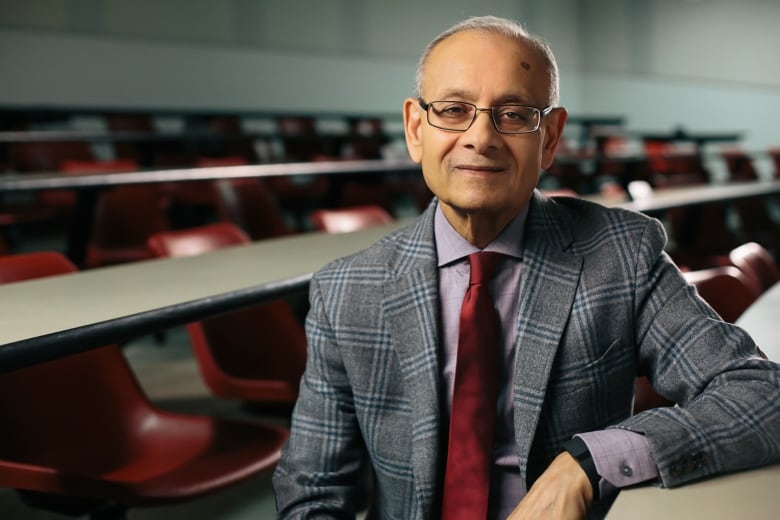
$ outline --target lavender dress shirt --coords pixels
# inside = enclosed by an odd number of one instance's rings
[[[508,224],[498,237],[483,250],[502,253],[508,257],[499,265],[490,287],[501,325],[501,359],[496,436],[494,451],[494,468],[491,478],[490,519],[505,519],[527,493],[525,484],[519,476],[510,388],[513,374],[515,326],[517,321],[518,301],[516,292],[522,273],[522,240],[528,206]],[[468,242],[453,229],[438,206],[435,215],[435,235],[438,260],[443,339],[444,344],[443,381],[448,414],[451,406],[456,360],[460,308],[469,282],[469,267],[467,256],[480,250]],[[618,429],[586,433],[579,435],[588,446],[601,479],[601,495],[603,499],[615,494],[617,488],[634,484],[657,477],[657,471],[651,455],[649,442],[640,434]]]

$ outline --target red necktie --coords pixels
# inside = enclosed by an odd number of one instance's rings
[[[503,254],[492,252],[470,254],[470,280],[461,309],[455,377],[450,421],[449,444],[444,487],[442,514],[444,520],[471,520],[485,518],[487,514],[495,428],[499,372],[499,321],[489,290],[489,282]]]

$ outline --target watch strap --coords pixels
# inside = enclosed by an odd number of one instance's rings
[[[580,437],[573,437],[562,444],[562,451],[567,451],[580,465],[585,472],[592,486],[594,500],[599,500],[599,486],[601,477],[598,473],[594,462],[586,443]]]

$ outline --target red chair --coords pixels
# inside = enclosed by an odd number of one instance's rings
[[[98,194],[90,240],[88,246],[84,263],[84,267],[98,267],[136,261],[150,258],[146,245],[146,239],[153,233],[171,228],[165,211],[167,202],[158,185],[131,185],[118,187],[104,191]],[[132,159],[118,159],[110,161],[65,160],[60,162],[59,169],[64,174],[100,173],[119,173],[137,171],[140,166]],[[64,192],[62,196],[75,197],[74,192]]]
[[[729,255],[729,259],[731,263],[742,271],[753,280],[760,292],[764,292],[780,280],[780,270],[768,250],[758,243],[751,242],[742,245],[732,250]]]
[[[61,173],[72,174],[86,174],[117,173],[130,172],[139,170],[139,165],[135,160],[129,159],[117,159],[104,161],[92,160],[61,160],[57,168]]]
[[[313,211],[310,216],[313,226],[320,231],[325,231],[331,233],[340,233],[349,232],[371,226],[386,224],[391,223],[393,219],[392,215],[379,205],[363,205],[343,208],[329,209],[321,209]]]
[[[165,209],[166,201],[156,185],[130,185],[116,187],[99,195],[95,212],[91,238],[87,247],[85,267],[98,267],[142,260],[152,257],[146,246],[146,241],[153,233],[170,230],[170,225]]]
[[[113,134],[153,135],[157,132],[154,117],[149,113],[120,112],[122,113],[105,113],[103,117],[106,127]],[[154,163],[156,148],[160,147],[161,143],[153,141],[141,141],[120,139],[113,142],[113,150],[117,157],[134,160],[146,166],[150,166]]]
[[[49,141],[45,142],[32,142],[10,143],[8,149],[8,163],[14,170],[25,172],[50,172],[55,171],[63,160],[78,160],[89,161],[94,159],[90,144],[86,141]]]
[[[298,386],[305,365],[306,353],[306,337],[301,325],[287,302],[278,300],[225,314],[187,325],[187,330],[204,380],[213,393],[219,397],[242,400],[250,404],[277,405],[283,409],[296,402]],[[241,229],[230,223],[221,222],[190,229],[158,233],[149,238],[148,246],[154,255],[161,257],[176,257],[196,255],[217,249],[249,243],[250,239]]]
[[[88,515],[92,518],[124,518],[128,508],[166,505],[194,499],[271,470],[278,460],[288,432],[275,427],[196,415],[172,413],[158,409],[146,397],[119,347],[111,345],[0,374],[0,415],[4,418],[0,432],[0,486],[20,490],[22,499],[29,505],[72,515]],[[76,267],[59,253],[40,252],[0,257],[0,284],[40,277],[73,273]]]
[[[655,391],[648,378],[644,376],[640,376],[635,379],[634,390],[634,396],[633,413],[635,414],[648,409],[667,406],[674,406],[674,402],[663,397]]]
[[[695,286],[698,293],[721,317],[725,321],[734,323],[745,310],[760,296],[760,292],[747,274],[734,266],[722,266],[686,272],[682,273],[687,281]]]
[[[214,181],[208,180],[198,181],[172,182],[164,184],[163,189],[171,204],[176,205],[182,205],[186,207],[199,207],[209,209],[213,215],[217,202]],[[241,166],[249,164],[245,158],[236,156],[215,158],[203,157],[196,159],[194,166],[198,168]]]
[[[548,197],[563,197],[582,198],[579,194],[573,190],[566,188],[562,188],[558,189],[547,189],[541,190],[541,193]]]
[[[244,178],[242,179],[225,179],[216,181],[217,209],[219,217],[223,220],[231,222],[245,231],[252,240],[258,240],[295,234],[295,230],[286,220],[279,203],[273,191],[268,188],[264,179]]]
[[[745,150],[738,146],[722,146],[720,152],[721,156],[726,166],[729,176],[729,180],[734,181],[754,181],[759,179],[751,157]]]
[[[69,175],[82,174],[101,174],[137,171],[139,167],[136,161],[129,159],[106,160],[106,161],[87,159],[64,159],[59,161],[57,168],[58,172]],[[77,196],[75,191],[66,189],[57,189],[53,190],[45,190],[39,193],[39,199],[49,207],[54,208],[62,212],[70,212],[75,205]]]
[[[774,165],[774,170],[773,177],[780,180],[780,146],[773,146],[768,149],[767,152],[772,161]]]

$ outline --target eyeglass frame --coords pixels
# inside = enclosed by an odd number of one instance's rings
[[[465,132],[469,130],[475,121],[480,112],[488,112],[492,123],[496,131],[502,134],[509,135],[521,135],[536,132],[540,128],[542,119],[551,113],[555,107],[551,105],[541,109],[530,105],[514,104],[507,104],[497,105],[486,108],[481,108],[472,103],[462,101],[448,100],[437,100],[426,103],[421,97],[417,99],[419,106],[426,112],[426,120],[432,127],[451,132]],[[474,113],[472,118],[468,125],[463,129],[457,129],[445,128],[431,123],[429,109],[433,103],[443,103],[450,102],[468,105],[474,108]],[[533,109],[539,113],[536,127],[531,130],[527,130],[516,132],[509,132],[499,129],[498,124],[495,118],[494,111],[497,107],[516,106]]]

